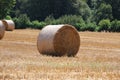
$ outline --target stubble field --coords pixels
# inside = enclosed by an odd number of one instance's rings
[[[80,48],[76,56],[74,57],[58,57],[44,56],[39,53],[37,49],[36,43],[37,41],[37,37],[40,31],[36,30],[27,29],[25,30],[15,30],[12,32],[6,32],[4,37],[0,42],[0,80],[120,80],[120,33],[110,33],[100,32],[102,33],[94,32],[79,32],[81,39],[81,43]]]

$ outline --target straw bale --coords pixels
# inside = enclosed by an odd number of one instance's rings
[[[6,28],[6,31],[13,31],[15,27],[15,25],[13,21],[11,20],[2,20]]]
[[[45,55],[58,56],[75,56],[77,53],[79,49],[80,43],[80,37],[77,31],[73,26],[69,25],[49,25],[45,27],[41,30],[41,31],[38,37],[37,44],[38,50],[41,54]]]
[[[5,32],[5,27],[3,23],[2,22],[1,20],[0,23],[0,38],[1,40],[4,36]]]

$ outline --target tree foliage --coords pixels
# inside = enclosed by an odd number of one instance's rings
[[[120,20],[120,0],[104,0],[106,3],[111,5],[112,7],[112,14],[114,18],[115,19],[116,19]]]
[[[38,19],[39,20],[44,20],[47,16],[52,15],[56,18],[58,18],[63,15],[68,14],[75,14],[75,7],[72,6],[75,1],[76,0],[28,0],[28,3],[26,4],[27,6],[25,8],[26,12],[31,19],[32,20]],[[28,4],[30,5],[27,5]]]
[[[17,16],[22,13],[22,14],[24,13],[25,15],[25,13],[29,16],[31,20],[36,20],[36,19],[40,21],[45,19],[47,16],[51,15],[56,19],[64,15],[80,15],[86,20],[89,16],[90,18],[90,9],[89,7],[86,3],[86,2],[79,0],[17,0],[17,5],[15,6],[14,13],[15,13],[14,16],[16,15]]]
[[[65,23],[74,25],[78,30],[83,30],[83,31],[87,30],[94,31],[98,31],[102,30],[103,27],[105,31],[106,29],[105,25],[109,26],[108,25],[109,22],[111,25],[109,29],[106,30],[114,31],[120,31],[119,25],[120,17],[120,0],[0,0],[0,19],[4,19],[2,18],[9,19],[14,19],[14,20],[18,26],[18,28],[26,28],[27,26],[32,27],[39,29],[43,27],[43,25],[50,24],[65,24]],[[14,6],[15,4],[15,8]]]
[[[108,4],[102,3],[97,10],[95,18],[96,21],[98,22],[103,19],[110,19],[111,21],[112,17],[112,8],[110,4]]]
[[[16,2],[16,0],[0,0],[0,19],[1,19],[5,18],[8,13],[9,15],[9,13],[14,6]]]

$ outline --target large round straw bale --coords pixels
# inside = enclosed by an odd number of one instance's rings
[[[3,23],[2,22],[1,20],[0,23],[0,38],[1,40],[4,36],[5,31],[5,27]]]
[[[41,30],[41,31],[38,37],[37,44],[38,49],[41,54],[49,55],[54,56],[75,56],[77,53],[79,49],[80,43],[80,39],[79,35],[77,31],[73,26],[69,25],[49,25],[45,27]]]
[[[15,27],[15,25],[13,21],[11,20],[2,20],[5,26],[7,31],[13,31]]]

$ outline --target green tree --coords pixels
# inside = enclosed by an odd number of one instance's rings
[[[33,20],[37,20],[35,19],[40,20],[44,20],[47,16],[52,15],[53,15],[54,18],[58,18],[63,15],[68,14],[74,14],[75,12],[75,8],[71,5],[73,5],[73,2],[77,1],[75,0],[28,0],[27,4],[25,5],[28,5],[24,8],[26,12],[32,21]]]
[[[87,0],[88,7],[89,6],[91,9],[95,9],[97,5],[97,0]]]
[[[15,6],[16,0],[0,0],[0,19],[1,19],[5,18],[8,13],[9,15],[9,13],[14,6]]]
[[[25,11],[27,10],[24,9],[27,5],[28,0],[16,0],[16,4],[14,8],[12,10],[10,14],[12,17],[18,17],[22,14],[27,13]]]
[[[119,19],[120,21],[120,0],[104,0],[106,3],[111,5],[112,7],[112,14],[114,19]]]
[[[90,8],[95,10],[96,9],[102,4],[100,3],[104,3],[104,0],[88,0],[86,1]]]
[[[24,0],[26,1],[21,0],[17,0],[17,3],[16,8],[18,9],[17,11],[13,10],[18,14],[20,13],[24,14],[22,13],[27,13],[27,14],[30,18],[32,20],[36,20],[36,19],[40,21],[45,19],[47,17],[51,15],[56,19],[57,19],[62,16],[65,15],[78,15],[82,16],[84,20],[88,19],[91,13],[90,10],[89,6],[87,5],[85,0],[80,1],[82,0]],[[22,1],[22,3],[19,2]]]
[[[83,17],[84,20],[86,21],[90,18],[91,14],[91,10],[85,1],[77,0],[77,3],[74,4],[74,8],[75,6],[77,11],[76,10],[76,14],[77,14]]]
[[[113,17],[112,16],[112,9],[111,5],[103,3],[102,3],[97,10],[96,14],[95,15],[95,19],[97,22],[97,24],[100,20],[105,19],[110,19],[110,21]]]
[[[16,27],[14,28],[19,29],[24,29],[28,27],[30,23],[29,17],[25,14],[22,14],[18,17],[13,18],[13,20],[15,23]]]

